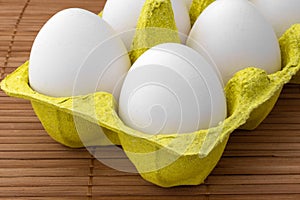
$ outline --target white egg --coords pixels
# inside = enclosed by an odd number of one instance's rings
[[[96,91],[106,91],[114,94],[116,99],[118,99],[122,81],[130,66],[130,62],[128,54],[125,47],[120,38],[115,36],[113,31],[106,22],[93,13],[82,9],[72,8],[57,12],[42,28],[38,34],[32,46],[29,63],[29,78],[30,86],[36,91],[54,97],[62,97],[92,93]]]
[[[281,37],[284,32],[292,25],[298,23],[300,23],[300,0],[250,0],[261,12],[272,25],[275,31],[278,38]]]
[[[215,126],[226,118],[226,101],[222,84],[214,68],[198,53],[185,45],[172,43],[166,43],[151,48],[138,58],[129,71],[123,85],[120,96],[119,103],[119,114],[124,123],[130,127],[136,130],[151,134],[162,133],[186,133]]]
[[[103,16],[102,14],[103,19],[111,25],[114,29],[120,35],[129,51],[131,45],[135,30],[138,20],[140,13],[146,0],[107,0],[103,10]],[[188,10],[183,0],[171,0],[175,20],[177,28],[179,32],[182,43],[184,43],[191,28],[189,15]]]
[[[191,31],[186,44],[201,53],[204,49],[208,52],[210,59],[214,61],[218,68],[223,78],[224,84],[238,71],[244,68],[254,66],[266,70],[267,73],[273,73],[281,69],[281,59],[279,43],[272,27],[255,7],[254,5],[245,0],[218,0],[209,5],[197,19]]]

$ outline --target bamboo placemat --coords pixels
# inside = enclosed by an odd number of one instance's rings
[[[91,156],[86,149],[70,149],[55,142],[47,135],[33,111],[29,102],[24,100],[8,97],[0,90],[0,199],[68,199],[72,200],[83,199],[175,199],[179,198],[196,199],[273,199],[300,199],[300,85],[290,85],[285,86],[280,98],[272,112],[264,122],[254,131],[235,131],[232,135],[222,158],[216,168],[203,184],[199,186],[188,186],[166,189],[155,186],[145,181],[138,174],[122,172],[109,168]],[[55,13],[62,9],[70,7],[80,7],[98,13],[104,5],[104,0],[51,0],[0,0],[0,55],[1,79],[21,64],[28,59],[32,43],[41,26]],[[107,157],[106,159],[118,159],[121,164],[123,158]],[[110,152],[110,147],[105,149]]]

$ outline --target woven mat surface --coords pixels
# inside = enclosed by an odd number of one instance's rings
[[[233,199],[276,199],[300,199],[300,85],[290,85],[285,86],[280,98],[272,112],[264,122],[254,131],[237,131],[233,133],[221,160],[204,184],[197,186],[188,186],[166,189],[155,186],[143,180],[138,174],[123,172],[108,167],[97,160],[85,149],[72,149],[62,146],[51,139],[44,130],[34,113],[29,102],[24,100],[8,97],[0,90],[0,199],[39,199],[43,200],[54,199],[68,199],[72,200],[83,199],[116,199],[120,200],[131,199],[178,199],[182,198],[191,199]],[[0,0],[0,65],[1,79],[29,58],[32,43],[40,28],[53,14],[62,9],[70,7],[80,7],[98,13],[103,7],[105,0]],[[129,165],[124,157],[118,157],[108,153],[106,159],[112,161],[116,160],[121,165]],[[109,153],[110,147],[105,149]]]

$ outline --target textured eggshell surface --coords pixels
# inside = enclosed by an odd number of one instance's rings
[[[163,187],[168,187],[180,185],[196,185],[202,183],[216,165],[223,152],[231,132],[242,126],[254,128],[268,113],[276,101],[282,87],[291,80],[300,69],[300,24],[295,24],[279,39],[281,51],[283,67],[281,71],[267,75],[265,71],[257,68],[249,68],[239,71],[228,83],[225,88],[225,92],[228,105],[228,116],[222,124],[208,130],[201,130],[186,134],[148,135],[125,126],[116,113],[116,105],[113,96],[108,93],[98,92],[84,96],[57,98],[40,94],[32,89],[28,83],[28,61],[1,82],[1,87],[8,95],[31,100],[33,105],[38,104],[35,108],[42,123],[50,127],[45,127],[50,135],[62,144],[73,147],[79,147],[82,143],[75,130],[67,127],[75,126],[71,119],[75,117],[93,124],[97,124],[107,131],[107,136],[117,144],[121,144],[127,155],[136,167],[144,179]],[[93,109],[86,109],[85,105],[92,99],[94,103]],[[77,101],[79,107],[73,107],[73,101]],[[49,118],[49,112],[55,114]],[[94,141],[99,138],[92,135]],[[201,5],[208,5],[202,1]],[[101,145],[100,138],[97,144]],[[48,112],[43,112],[46,107]]]
[[[215,62],[222,76],[225,85],[237,71],[245,68],[255,66],[263,69],[267,71],[268,74],[273,73],[281,69],[281,61],[280,50],[277,38],[272,27],[255,7],[246,0],[218,0],[209,5],[201,14],[195,23],[191,31],[186,44],[200,53],[204,48],[208,53],[209,57]]]
[[[85,10],[76,8],[71,8],[59,12],[47,21],[38,34],[33,44],[30,56],[29,77],[30,84],[33,89],[48,96],[61,97],[76,95],[82,95],[92,93],[96,91],[104,91],[112,93],[118,98],[120,90],[122,80],[130,67],[130,61],[125,47],[120,38],[114,36],[114,32],[109,25],[95,14]],[[114,60],[113,64],[110,60]]]

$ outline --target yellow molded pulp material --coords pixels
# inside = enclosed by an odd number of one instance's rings
[[[189,13],[190,17],[191,25],[193,25],[197,19],[198,17],[205,8],[210,4],[216,0],[192,0],[192,2]]]
[[[131,46],[130,56],[132,63],[141,55],[150,48],[156,45],[169,42],[180,43],[180,39],[174,18],[174,16],[170,0],[148,0],[144,6],[141,12],[137,25],[132,45]]]
[[[284,84],[288,83],[294,75],[294,80],[300,82],[295,75],[300,70],[300,24],[291,27],[280,39],[283,69],[273,74],[267,75],[264,70],[253,67],[238,71],[225,87],[228,107],[228,117],[216,127],[184,134],[149,135],[133,130],[122,123],[117,114],[117,107],[112,95],[108,93],[98,92],[89,95],[63,98],[56,98],[43,95],[32,90],[28,83],[28,62],[19,67],[16,71],[6,77],[1,84],[1,88],[9,95],[30,100],[35,111],[49,135],[57,141],[69,147],[82,147],[83,143],[76,130],[84,130],[85,145],[105,145],[109,143],[105,137],[99,137],[97,129],[102,128],[106,137],[115,144],[120,144],[143,178],[159,186],[168,187],[180,185],[196,185],[202,183],[218,162],[223,152],[231,132],[238,128],[253,129],[266,117],[275,104]],[[153,16],[157,23],[164,23],[156,18],[160,15],[152,15],[147,11],[141,19],[153,20]],[[160,9],[161,2],[167,2],[166,6],[171,6],[170,1],[156,0],[149,0],[148,2],[156,2],[156,12]],[[193,0],[193,6],[198,2],[206,6],[207,2]],[[171,21],[171,29],[175,27]]]

